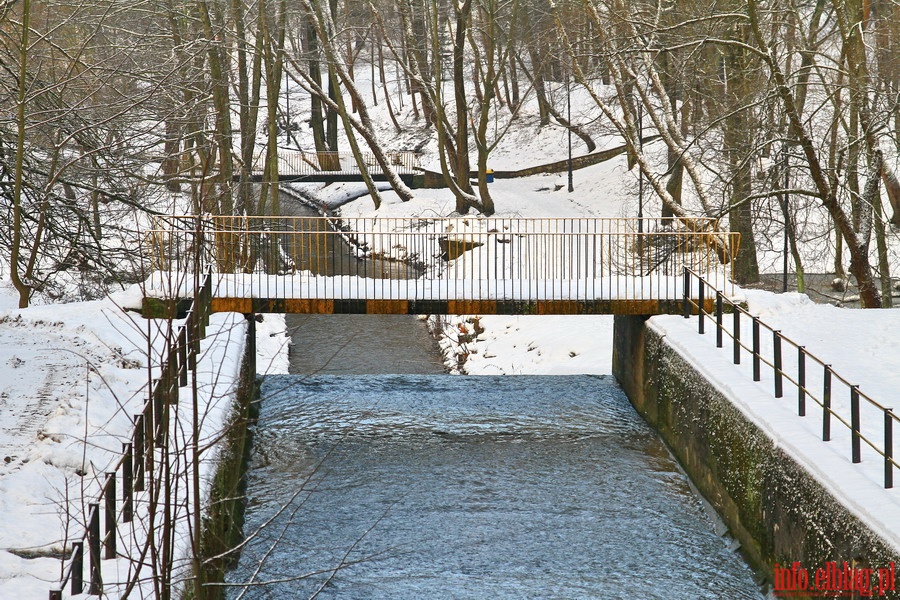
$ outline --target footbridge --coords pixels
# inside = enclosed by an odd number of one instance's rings
[[[731,266],[738,244],[737,234],[721,232],[713,219],[475,218],[381,218],[173,216],[160,218],[144,237],[142,252],[154,274],[148,283],[145,305],[168,306],[192,297],[207,273],[211,280],[212,311],[312,313],[421,314],[682,314],[684,267],[701,274],[715,287],[726,292],[731,284]]]
[[[315,152],[285,148],[278,148],[278,179],[283,182],[319,182],[323,183],[344,182],[362,182],[362,174],[359,164],[351,152],[333,152],[329,151]],[[407,185],[413,186],[415,176],[423,174],[418,153],[406,151],[385,152],[384,160]],[[388,178],[373,152],[364,152],[360,155],[370,177],[375,181],[386,181]],[[256,182],[262,181],[264,175],[265,155],[257,155],[251,168],[250,179]],[[235,180],[241,179],[236,175]]]

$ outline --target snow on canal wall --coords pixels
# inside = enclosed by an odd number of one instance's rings
[[[733,397],[735,389],[721,384],[667,337],[665,328],[658,328],[641,316],[616,316],[614,330],[613,372],[636,409],[660,434],[704,497],[723,519],[750,564],[774,586],[775,593],[822,591],[851,593],[851,588],[878,597],[898,597],[894,580],[894,563],[900,562],[898,547],[878,525],[878,510],[863,513],[852,497],[848,500],[844,494],[869,495],[853,480],[852,465],[833,465],[826,456],[817,464],[810,464],[809,456],[795,450],[803,444],[792,436],[778,435],[775,427],[748,409]],[[895,511],[883,505],[881,513]],[[849,469],[844,480],[841,468]]]

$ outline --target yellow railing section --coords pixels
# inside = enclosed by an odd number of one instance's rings
[[[738,246],[738,234],[719,231],[716,219],[470,218],[343,218],[319,217],[175,216],[159,218],[146,237],[145,255],[155,271],[184,272],[210,269],[219,275],[216,296],[260,298],[454,300],[664,300],[680,298],[682,272],[685,266],[704,275],[722,291],[731,292],[731,265]]]

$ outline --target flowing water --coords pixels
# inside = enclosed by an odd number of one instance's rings
[[[250,536],[237,569],[228,575],[229,583],[250,585],[244,598],[329,598],[338,599],[599,598],[720,599],[761,598],[749,569],[715,532],[713,523],[655,433],[640,419],[612,379],[599,376],[535,377],[472,377],[406,374],[402,375],[295,375],[266,377],[248,487],[249,501],[245,531]],[[242,586],[229,591],[236,599]]]

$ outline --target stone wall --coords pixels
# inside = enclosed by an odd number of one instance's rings
[[[648,423],[657,430],[698,489],[723,519],[751,566],[771,584],[775,564],[788,565],[798,562],[812,573],[830,562],[864,568],[881,568],[900,561],[896,550],[846,509],[810,474],[784,452],[658,334],[646,326],[647,317],[616,316],[614,330],[613,371],[631,402]],[[900,594],[893,592],[881,597],[900,598]]]

